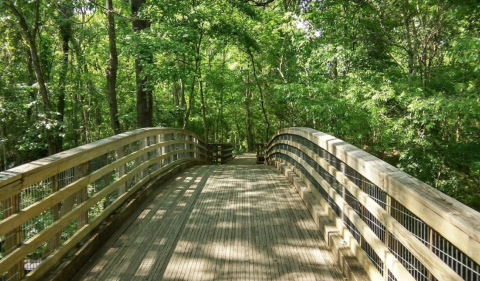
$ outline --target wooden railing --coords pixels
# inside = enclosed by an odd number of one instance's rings
[[[215,164],[223,164],[227,162],[229,160],[233,158],[233,145],[229,143],[210,143],[209,146],[211,152],[212,158],[212,163]]]
[[[146,183],[178,165],[191,161],[198,163],[210,163],[208,147],[197,135],[180,129],[160,128],[145,128],[121,134],[73,149],[0,173],[0,280],[37,280],[61,259],[66,254],[80,243],[85,236],[103,222],[117,208]]]
[[[480,281],[480,214],[446,195],[358,148],[331,136],[308,128],[290,128],[279,131],[268,144],[267,161],[272,164],[294,172],[306,185],[307,190],[318,204],[318,212],[311,210],[324,225],[332,224],[343,237],[344,242],[352,250],[372,280],[396,280],[400,281],[417,280],[455,280]]]
[[[264,164],[265,162],[265,152],[266,144],[264,143],[257,143],[255,144],[256,150],[256,163],[259,164]]]

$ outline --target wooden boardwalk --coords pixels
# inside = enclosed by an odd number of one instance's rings
[[[143,211],[126,223],[83,269],[73,280],[232,280],[344,280],[318,232],[314,222],[299,196],[289,182],[272,167],[260,165],[195,166],[181,173],[149,203]]]

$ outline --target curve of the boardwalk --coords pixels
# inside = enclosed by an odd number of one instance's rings
[[[360,149],[330,135],[308,128],[286,128],[277,132],[267,144],[256,144],[257,155],[239,155],[232,161],[234,147],[227,143],[207,143],[194,133],[175,128],[144,128],[120,134],[22,165],[0,173],[0,280],[17,281],[112,280],[317,280],[480,281],[480,213]]]
[[[204,165],[192,167],[178,174],[174,179],[160,187],[158,192],[142,211],[131,217],[95,255],[74,280],[343,280],[342,276],[318,231],[314,221],[296,191],[288,180],[271,166],[255,165],[255,158],[241,156],[226,165]]]

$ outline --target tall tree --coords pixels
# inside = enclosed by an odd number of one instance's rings
[[[111,123],[111,127],[114,134],[118,134],[121,132],[120,123],[118,115],[118,111],[117,96],[116,86],[118,66],[118,59],[116,43],[115,23],[113,5],[112,0],[106,0],[106,13],[108,21],[108,32],[109,46],[110,54],[109,65],[107,69],[107,90]]]
[[[143,47],[143,43],[139,42],[135,42],[137,49],[135,61],[136,85],[136,95],[137,125],[139,127],[149,127],[153,126],[153,97],[151,87],[148,83],[149,81],[148,76],[149,75],[143,72],[143,64],[151,64],[153,61],[152,55],[148,49]],[[139,12],[145,1],[143,0],[131,0],[131,14],[133,18],[132,25],[133,32],[137,33],[148,28],[151,24],[148,20],[139,18]]]
[[[56,148],[59,152],[63,150],[63,123],[65,119],[65,90],[67,82],[67,76],[69,64],[69,43],[71,39],[72,35],[72,25],[71,18],[73,15],[73,7],[70,1],[65,1],[60,4],[59,27],[60,34],[62,47],[62,64],[60,70],[59,76],[58,95],[58,101],[57,105],[59,126],[60,126],[59,133],[56,137]]]
[[[258,79],[255,63],[254,57],[251,49],[247,47],[247,52],[251,60],[253,70],[253,74],[255,79],[256,84],[259,90],[261,107],[265,122],[266,129],[265,130],[265,137],[264,141],[266,144],[269,140],[269,134],[270,124],[265,106],[265,103],[264,92]]]
[[[44,124],[45,124],[44,130],[48,147],[49,154],[51,155],[57,152],[56,144],[54,134],[55,127],[52,121],[52,108],[50,100],[49,92],[47,88],[43,70],[38,53],[36,39],[39,27],[40,27],[40,1],[36,0],[34,3],[33,20],[32,27],[30,27],[21,9],[15,5],[14,1],[9,1],[6,3],[9,10],[17,19],[22,31],[23,36],[29,47],[29,50],[37,82],[39,89],[39,93],[42,98],[45,114]]]

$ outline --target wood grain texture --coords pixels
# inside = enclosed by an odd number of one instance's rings
[[[412,276],[395,257],[389,250],[387,246],[383,243],[359,216],[352,207],[347,204],[342,196],[337,193],[334,188],[312,168],[302,159],[294,154],[287,151],[282,151],[291,157],[301,164],[315,179],[321,185],[342,211],[344,215],[350,219],[355,225],[360,234],[364,237],[365,241],[372,246],[373,249],[382,261],[386,263],[394,275],[400,280],[407,280],[412,281],[416,280]]]
[[[151,136],[169,134],[176,134],[193,136],[201,141],[197,145],[207,150],[208,145],[204,143],[198,135],[184,130],[172,128],[144,128],[120,134],[72,149],[22,165],[0,173],[0,189],[14,181],[21,179],[24,187],[35,183],[42,179],[50,177],[57,173],[105,154],[118,148],[147,137]]]
[[[480,263],[480,213],[470,208],[381,160],[346,142],[324,133],[308,128],[289,128],[278,131],[276,135],[293,134],[307,139],[321,147],[358,172],[407,208],[471,258],[477,263]]]
[[[20,212],[0,221],[0,235],[2,235],[21,225],[27,221],[33,218],[42,212],[54,206],[54,205],[71,196],[89,184],[99,179],[120,166],[142,154],[135,152],[116,161],[86,176],[82,177],[76,181],[66,186],[62,189],[52,194],[24,209]],[[140,165],[143,168],[147,167],[152,164],[174,155],[185,152],[194,152],[194,150],[183,150],[171,152],[158,156],[147,161]],[[130,174],[122,174],[118,181],[125,183],[130,179],[134,177],[137,171],[142,170],[137,167],[130,172]],[[119,186],[113,182],[108,188],[102,191],[103,196],[107,195]],[[160,169],[152,174],[160,173],[164,170]]]
[[[319,233],[318,229],[298,194],[286,178],[280,175],[272,167],[247,165],[199,166],[191,168],[177,176],[175,180],[157,196],[127,229],[105,245],[85,268],[72,280],[277,280],[317,280],[334,281],[343,279]]]
[[[367,194],[363,191],[347,177],[321,157],[317,155],[307,147],[298,143],[289,141],[281,141],[281,142],[297,148],[313,159],[326,171],[344,185],[347,190],[395,236],[408,250],[418,258],[420,262],[428,268],[438,280],[463,280],[437,256],[427,247],[380,206]],[[334,189],[330,187],[330,184],[326,181],[302,159],[296,155],[290,152],[281,150],[272,150],[279,151],[293,158],[303,165],[311,173],[322,186],[325,187],[331,198],[338,199],[337,205],[344,211],[350,207],[348,205]],[[379,256],[387,265],[392,272],[395,273],[393,268],[398,268],[396,260],[395,263],[386,261],[386,254],[374,248]],[[361,231],[368,228],[359,217],[356,217],[354,211],[350,210],[350,212],[355,218],[349,217],[352,222],[356,221],[363,225],[355,225]],[[395,276],[403,281],[407,278],[412,276],[403,276],[395,274]],[[366,239],[369,236],[376,238],[375,234],[371,233],[368,235],[362,233]],[[398,274],[409,274],[406,270],[402,273],[398,271]],[[376,243],[382,247],[387,247],[382,243]],[[391,253],[386,249],[387,253]]]

